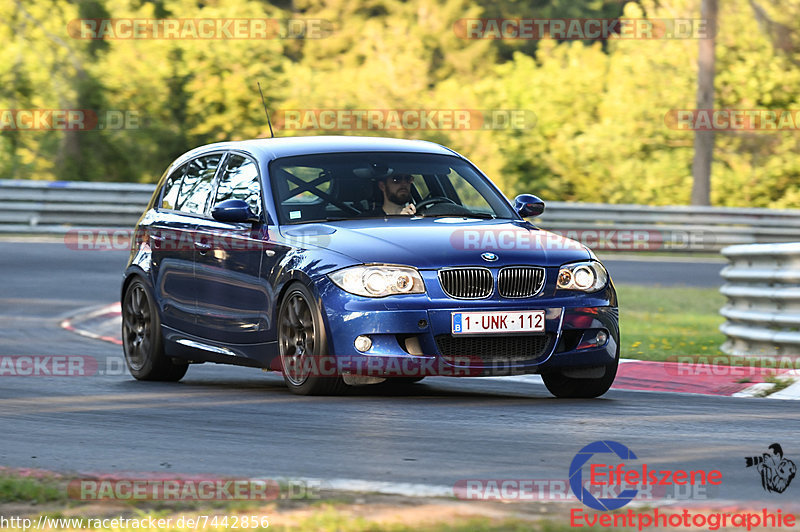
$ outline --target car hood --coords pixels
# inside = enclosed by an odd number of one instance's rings
[[[467,220],[460,218],[393,218],[354,220],[328,223],[315,223],[283,227],[282,233],[289,243],[302,248],[319,247],[339,253],[361,263],[382,263],[408,265],[423,269],[435,269],[451,266],[480,265],[494,267],[518,265],[558,266],[564,263],[591,258],[591,254],[584,246],[573,240],[537,228],[525,222],[508,220]]]

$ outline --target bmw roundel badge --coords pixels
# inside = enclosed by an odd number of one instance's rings
[[[490,252],[486,252],[481,254],[481,258],[482,258],[487,261],[491,262],[496,261],[499,257],[495,254]]]

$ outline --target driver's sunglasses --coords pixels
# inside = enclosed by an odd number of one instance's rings
[[[395,176],[390,178],[391,182],[395,184],[403,182],[404,183],[410,183],[414,181],[414,176],[408,175],[404,175],[402,176]]]

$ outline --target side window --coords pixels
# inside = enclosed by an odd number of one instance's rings
[[[195,159],[188,164],[177,199],[177,209],[186,213],[199,214],[204,213],[207,202],[212,189],[213,179],[222,156],[221,154],[214,154]]]
[[[226,161],[217,191],[215,200],[215,204],[230,199],[238,199],[246,201],[255,215],[261,215],[261,188],[256,164],[251,160],[239,155],[231,155]]]
[[[186,165],[183,165],[171,173],[166,180],[163,189],[163,193],[160,208],[170,210],[175,209],[179,190]]]
[[[425,176],[416,175],[412,185],[419,195],[420,198],[423,199],[427,198],[430,193],[427,182],[426,181]]]
[[[493,210],[486,199],[465,176],[459,174],[454,170],[452,170],[446,177],[449,181],[456,196],[451,198],[455,201],[475,212],[481,212],[492,213]]]

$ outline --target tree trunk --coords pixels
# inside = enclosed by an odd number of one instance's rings
[[[699,40],[697,109],[714,109],[715,48],[717,25],[718,0],[702,0],[701,18],[707,22],[707,36]],[[696,130],[694,141],[694,155],[692,167],[693,183],[691,201],[692,205],[710,205],[710,180],[715,134],[713,130],[707,131]]]

